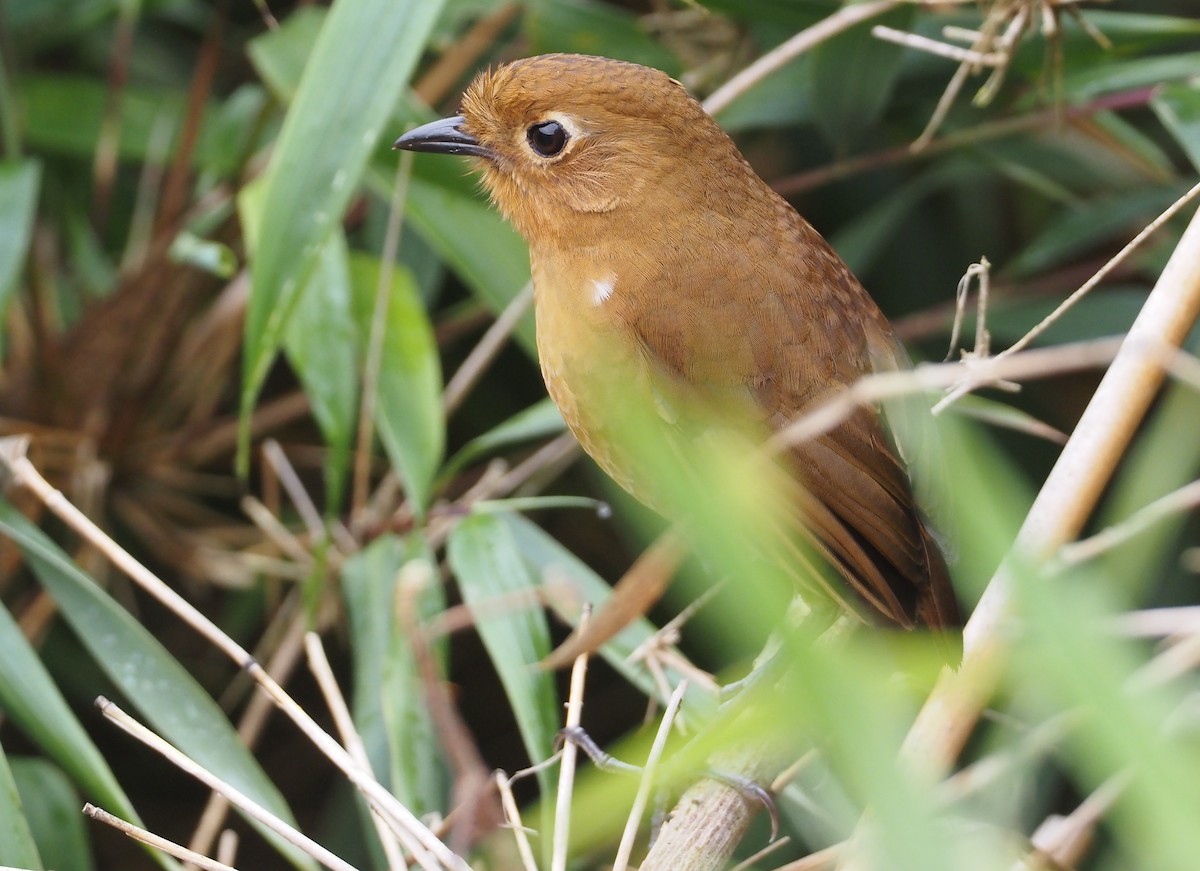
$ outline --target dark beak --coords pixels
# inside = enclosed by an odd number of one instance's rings
[[[408,132],[395,141],[393,148],[421,152],[462,155],[491,158],[493,153],[483,146],[472,136],[460,129],[465,119],[461,116],[452,116],[423,125]]]

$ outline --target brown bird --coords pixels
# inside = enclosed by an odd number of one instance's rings
[[[656,69],[598,57],[550,54],[514,62],[478,76],[463,95],[461,114],[422,126],[397,139],[396,148],[476,157],[493,202],[528,242],[534,286],[538,352],[546,387],[584,448],[609,475],[641,500],[661,508],[651,470],[639,466],[613,411],[632,406],[652,410],[665,438],[691,437],[712,423],[768,432],[785,426],[813,401],[878,369],[898,368],[906,359],[886,319],[844,262],[809,223],[757,176],[732,141],[679,83]],[[799,501],[810,540],[870,612],[902,627],[953,625],[959,616],[943,558],[914,503],[908,476],[877,410],[863,408],[825,435],[792,448],[788,465],[806,493]]]

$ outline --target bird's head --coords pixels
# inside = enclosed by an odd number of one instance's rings
[[[570,227],[574,233],[587,215],[606,214],[634,202],[660,201],[668,206],[681,179],[696,178],[696,162],[738,155],[731,142],[677,81],[660,71],[630,63],[582,55],[547,55],[520,60],[479,75],[464,93],[460,115],[427,124],[402,136],[394,145],[407,150],[469,155],[481,159],[484,183],[496,205],[531,243]]]

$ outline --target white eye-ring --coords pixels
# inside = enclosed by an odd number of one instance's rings
[[[579,135],[579,130],[573,120],[564,116],[549,116],[526,127],[525,137],[527,144],[537,156],[549,160],[559,157],[564,151],[573,138]]]

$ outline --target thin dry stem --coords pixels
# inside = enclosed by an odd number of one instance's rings
[[[776,839],[732,868],[731,871],[751,871],[759,866],[770,855],[791,844],[791,837],[786,835]]]
[[[1085,855],[1095,829],[1103,817],[1121,796],[1131,779],[1129,772],[1115,774],[1104,782],[1067,817],[1051,816],[1042,823],[1030,838],[1036,851],[1028,860],[1018,865],[1018,869],[1044,868],[1048,858],[1054,868],[1071,868],[1076,866]]]
[[[528,837],[528,833],[523,824],[518,806],[511,788],[511,780],[501,771],[496,771],[494,777],[501,799],[501,803],[505,816],[506,823],[513,833],[524,871],[538,871],[536,861]]]
[[[1050,753],[1078,724],[1079,718],[1074,713],[1061,714],[1036,725],[1020,735],[1018,744],[984,757],[970,764],[942,782],[938,788],[938,798],[948,806],[952,805],[980,792],[1014,769],[1041,755]]]
[[[899,0],[877,0],[846,6],[817,23],[795,35],[776,48],[763,55],[711,94],[704,102],[705,109],[712,115],[717,115],[751,87],[801,54],[857,24],[878,16],[900,5]]]
[[[654,776],[671,731],[674,721],[687,689],[687,681],[683,680],[675,689],[668,702],[645,765],[641,777],[620,843],[612,871],[626,871],[636,837],[654,782]]]
[[[326,533],[326,525],[318,509],[279,442],[274,439],[267,439],[263,444],[262,452],[264,460],[273,470],[277,478],[288,495],[309,532],[309,536],[312,541],[320,541]],[[340,524],[334,523],[331,530],[339,547],[349,554],[358,549],[349,534]]]
[[[1188,673],[1200,665],[1200,634],[1189,634],[1181,637],[1169,638],[1166,648],[1139,669],[1130,680],[1130,689],[1137,691],[1166,684]]]
[[[566,741],[563,746],[555,810],[555,822],[552,846],[551,871],[565,871],[567,863],[570,832],[571,809],[578,748],[574,742]],[[575,658],[572,668],[565,718],[565,728],[569,730],[579,730],[581,722],[588,661],[586,652]],[[592,608],[585,604],[579,624],[582,629],[587,626]]]
[[[364,794],[368,801],[377,806],[392,826],[408,829],[444,866],[457,869],[468,869],[469,865],[451,851],[409,810],[353,760],[345,750],[298,705],[246,650],[124,550],[44,479],[24,454],[28,439],[12,437],[0,440],[0,459],[15,481],[27,487],[54,513],[103,554],[137,584],[250,674],[259,687]]]
[[[1089,515],[1163,380],[1165,370],[1157,357],[1144,353],[1145,346],[1177,346],[1190,330],[1200,310],[1200,217],[1193,216],[1179,243],[1027,515],[1011,552],[1017,559],[1042,559],[1076,535]],[[944,772],[959,754],[990,693],[991,679],[986,664],[1000,647],[1012,593],[1014,563],[1010,557],[994,576],[964,631],[964,659],[959,673],[945,671],[919,714],[905,742],[903,751],[909,765]]]
[[[1050,314],[1015,343],[997,356],[1007,356],[1018,352],[1029,346],[1034,340],[1040,336],[1070,308],[1097,285],[1147,239],[1165,223],[1176,215],[1200,194],[1200,183],[1197,183],[1156,218],[1148,224],[1127,244],[1086,282],[1069,296]]]
[[[998,354],[994,359],[998,360],[1023,351],[1080,300],[1091,291],[1151,235],[1200,194],[1200,182],[1140,231],[1136,236],[1048,315],[1011,346]],[[986,356],[988,348],[988,337],[985,327],[985,318],[987,303],[987,262],[984,258],[979,265],[970,267],[960,283],[957,297],[955,325],[952,334],[951,349],[957,342],[959,322],[970,277],[979,273],[980,283],[976,344],[974,351],[964,356],[969,360]],[[966,377],[932,407],[933,414],[939,414],[959,399],[981,387],[987,386],[1012,390],[1018,389],[1012,383],[1000,378],[990,379],[976,375]]]
[[[310,631],[304,635],[304,647],[310,671],[315,677],[345,748],[364,770],[372,771],[365,745],[353,721],[351,713],[331,668],[320,635]],[[372,812],[372,820],[389,868],[402,868],[405,864],[402,851],[395,835],[381,818]],[[437,868],[436,863],[431,868]]]
[[[300,591],[294,590],[291,599],[278,608],[256,652],[256,659],[265,654],[271,639],[281,636],[265,668],[282,683],[291,675],[300,657],[303,633],[308,621],[308,615],[303,609],[296,607]],[[188,845],[191,849],[201,853],[209,852],[214,840],[219,838],[228,810],[228,802],[215,793],[210,796]],[[252,694],[237,726],[238,737],[249,750],[255,747],[274,708],[266,697],[260,694]],[[316,616],[318,625],[328,622],[332,613],[327,601]],[[287,622],[283,633],[278,633],[277,626]]]
[[[1043,556],[1078,533],[1158,388],[1165,372],[1158,356],[1144,353],[1144,347],[1177,344],[1188,331],[1200,310],[1200,219],[1194,217],[1176,249],[1030,511],[1014,545],[1013,553],[1024,558]],[[964,632],[964,661],[959,673],[945,672],[923,707],[906,740],[903,753],[913,762],[944,771],[957,757],[990,692],[989,662],[997,653],[1011,597],[1012,562],[1006,561],[990,584]]]
[[[835,863],[842,857],[845,849],[845,843],[838,843],[810,854],[800,859],[778,867],[774,871],[822,871],[826,869],[833,868]]]
[[[990,290],[990,263],[986,257],[981,257],[980,261],[968,267],[961,279],[956,290],[955,315],[946,360],[950,360],[957,346],[966,311],[972,279],[977,281],[979,288],[976,305],[976,330],[975,343],[971,353],[975,357],[988,357],[990,346],[990,335],[986,327]]]
[[[196,763],[192,759],[130,716],[109,700],[99,696],[95,703],[106,718],[127,733],[164,757],[174,765],[222,795],[232,804],[333,871],[356,871],[355,868],[291,826],[235,788]]]
[[[480,56],[492,51],[503,33],[521,12],[521,4],[508,2],[482,17],[465,33],[446,49],[413,86],[414,94],[430,107],[441,102],[447,94],[477,62]]]
[[[1124,613],[1116,616],[1113,621],[1114,632],[1133,637],[1163,637],[1177,635],[1200,634],[1200,606],[1182,606],[1176,607],[1157,608]]]
[[[1094,368],[1111,362],[1120,351],[1131,348],[1147,359],[1159,359],[1159,342],[1148,337],[1130,346],[1127,339],[1102,339],[1031,350],[1003,358],[999,356],[978,360],[973,358],[954,363],[922,364],[911,370],[882,372],[868,376],[818,402],[767,442],[768,452],[777,452],[824,434],[847,418],[856,408],[885,400],[956,386],[966,377],[982,383],[1029,380]]]
[[[454,413],[502,348],[533,304],[533,285],[531,280],[508,304],[500,315],[491,325],[468,355],[447,384],[443,394],[443,412],[448,416]]]
[[[872,35],[879,39],[938,56],[977,66],[999,66],[1007,61],[1006,55],[996,52],[982,52],[971,49],[966,49],[916,34],[898,30],[884,25],[877,25],[872,28]]]
[[[173,842],[117,817],[87,802],[83,808],[84,815],[110,826],[129,837],[206,871],[239,871],[234,867],[212,859]]]
[[[223,829],[217,841],[217,848],[216,857],[217,861],[225,864],[232,865],[236,858],[236,855],[239,844],[239,838],[238,833],[230,829]]]
[[[1058,560],[1066,565],[1074,565],[1094,558],[1132,539],[1162,522],[1187,512],[1200,505],[1200,481],[1195,481],[1170,493],[1141,508],[1125,520],[1113,525],[1086,539],[1064,545],[1058,552]]]
[[[253,496],[246,495],[241,501],[241,508],[247,516],[280,550],[297,563],[303,566],[311,566],[313,561],[308,549],[271,511],[267,506]]]

